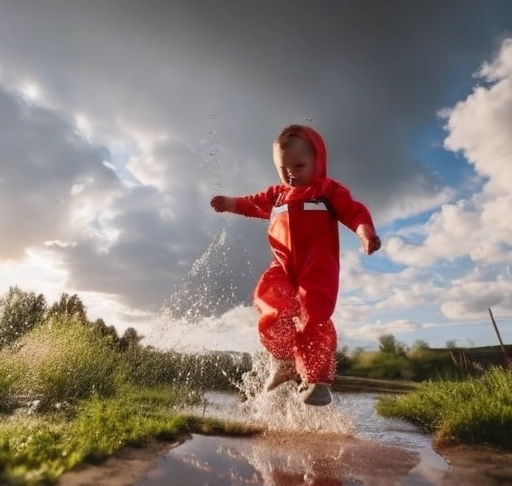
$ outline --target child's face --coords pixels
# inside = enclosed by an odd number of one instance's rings
[[[308,185],[312,180],[314,176],[315,164],[315,155],[313,150],[309,143],[300,138],[294,138],[285,150],[281,149],[278,144],[274,144],[274,160],[278,173],[283,184],[294,186],[294,187]]]

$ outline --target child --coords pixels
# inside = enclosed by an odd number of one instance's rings
[[[299,375],[303,382],[301,394],[303,401],[310,405],[328,405],[331,401],[329,386],[334,379],[337,336],[331,317],[335,308],[339,283],[339,244],[338,221],[345,225],[360,237],[364,250],[368,255],[378,250],[381,244],[368,209],[363,204],[352,199],[350,190],[326,176],[326,148],[322,137],[310,127],[292,124],[283,130],[273,145],[274,162],[282,184],[270,187],[264,192],[242,197],[215,196],[210,203],[216,212],[230,212],[269,220],[268,238],[273,256],[270,266],[263,274],[255,288],[254,301],[260,315],[258,325],[260,340],[271,356],[271,373],[264,387],[269,391]]]

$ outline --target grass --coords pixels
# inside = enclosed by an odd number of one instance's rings
[[[434,444],[438,446],[461,444],[494,446],[506,449],[512,449],[512,436],[508,431],[512,430],[512,371],[493,367],[481,376],[462,381],[452,382],[448,381],[423,384],[417,389],[408,394],[393,398],[382,398],[377,407],[379,413],[386,417],[393,417],[405,419],[417,425],[424,431],[433,434]]]
[[[196,401],[197,397],[183,389],[164,387],[149,389],[126,387],[113,396],[105,398],[95,395],[78,403],[72,411],[47,413],[30,416],[11,416],[0,424],[0,484],[12,486],[54,485],[63,472],[84,463],[98,463],[127,446],[143,446],[152,440],[172,441],[187,433],[227,433],[240,435],[254,433],[254,429],[234,423],[180,414],[178,407]]]
[[[202,402],[204,389],[223,385],[237,374],[240,365],[229,357],[207,356],[182,357],[171,353],[165,354],[149,349],[121,353],[112,348],[110,338],[101,334],[96,327],[86,324],[75,317],[57,315],[39,324],[11,345],[0,350],[0,477],[0,485],[19,486],[52,485],[56,483],[63,472],[84,463],[100,462],[126,446],[142,446],[153,440],[171,441],[187,433],[213,433],[248,434],[256,431],[245,425],[184,414],[184,409]]]

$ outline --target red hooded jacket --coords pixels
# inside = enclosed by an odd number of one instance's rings
[[[310,185],[294,187],[282,184],[269,187],[266,191],[243,197],[236,198],[235,212],[244,216],[269,219],[268,237],[273,257],[272,265],[280,265],[300,294],[305,293],[314,296],[305,306],[305,319],[322,320],[329,319],[334,311],[339,283],[339,242],[338,221],[355,232],[359,224],[367,224],[374,228],[371,216],[367,208],[360,202],[353,200],[348,189],[337,182],[327,177],[326,148],[322,138],[313,128],[305,127],[299,136],[305,139],[315,148],[315,173]]]

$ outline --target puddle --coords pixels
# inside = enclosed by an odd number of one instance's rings
[[[289,408],[275,407],[282,397],[274,393],[271,400],[267,395],[266,406],[266,432],[255,438],[210,437],[194,435],[192,439],[169,451],[158,463],[156,468],[133,486],[234,486],[245,485],[290,486],[300,485],[315,486],[431,486],[437,485],[448,469],[447,463],[431,449],[430,439],[405,422],[380,418],[374,411],[375,397],[369,394],[353,394],[335,395],[333,404],[328,407],[314,408],[291,403],[288,395]],[[209,405],[204,412],[208,415],[227,417],[262,424],[263,415],[253,403],[240,404],[235,395],[213,393],[208,395]]]
[[[417,454],[391,446],[367,444],[355,440],[296,434],[275,435],[271,434],[253,439],[226,438],[197,436],[169,452],[159,463],[157,468],[135,486],[234,486],[249,485],[282,486],[302,485],[321,486],[372,486],[417,485],[428,484],[413,481],[402,481],[418,462]]]

